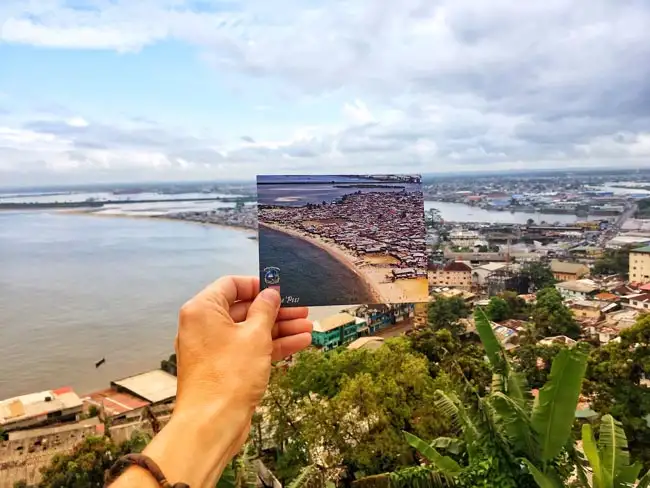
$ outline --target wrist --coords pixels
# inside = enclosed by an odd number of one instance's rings
[[[252,413],[225,402],[216,402],[209,406],[189,406],[176,409],[170,421],[143,452],[158,463],[168,480],[173,483],[180,482],[187,483],[192,487],[213,486],[223,470],[237,452],[246,438]]]

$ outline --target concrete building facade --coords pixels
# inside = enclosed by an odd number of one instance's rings
[[[641,282],[643,283],[650,282],[650,246],[647,246],[639,248],[630,251],[629,260],[629,280],[632,282]]]
[[[434,267],[429,270],[429,285],[434,286],[455,287],[459,288],[470,289],[472,285],[472,268],[466,263],[459,261],[453,261],[441,267]]]

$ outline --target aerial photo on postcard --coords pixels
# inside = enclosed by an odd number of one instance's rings
[[[306,306],[423,302],[428,300],[427,266],[423,197],[420,175],[323,175],[293,176],[261,175],[257,177],[259,235],[260,280],[263,288],[274,287],[280,292],[284,306]]]

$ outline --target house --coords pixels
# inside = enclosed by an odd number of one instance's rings
[[[380,337],[372,336],[367,337],[361,337],[357,339],[348,345],[346,349],[355,350],[360,349],[375,350],[381,347],[385,342],[384,338]]]
[[[641,310],[650,310],[650,293],[643,293],[639,294],[629,297],[629,305],[634,308]]]
[[[481,286],[485,285],[488,277],[495,272],[508,268],[509,264],[504,262],[490,262],[483,265],[478,266],[473,269],[472,276],[472,280],[474,284]]]
[[[611,305],[592,300],[579,300],[569,305],[569,308],[577,319],[581,319],[599,321],[604,318],[603,308]]]
[[[177,388],[177,377],[160,369],[156,369],[118,380],[112,381],[110,384],[111,388],[118,393],[125,393],[129,395],[143,400],[150,403],[152,406],[171,403],[175,400]]]
[[[429,284],[433,286],[437,286],[456,287],[468,289],[472,287],[472,269],[468,264],[461,261],[451,261],[442,267],[434,266],[429,270]]]
[[[638,248],[630,251],[629,258],[629,280],[632,282],[646,283],[650,282],[650,246]]]
[[[83,409],[83,403],[77,394],[69,386],[57,389],[39,392],[20,396],[0,401],[0,428],[7,431],[30,428],[68,421],[75,421],[79,419]]]
[[[365,326],[366,322],[365,320],[345,312],[341,312],[313,323],[312,344],[325,350],[329,350],[339,346],[348,344],[358,338],[360,327]]]
[[[563,345],[572,346],[576,344],[576,341],[566,336],[562,335],[561,336],[557,336],[545,338],[539,341],[539,344],[546,346],[550,346],[554,344],[559,344]]]
[[[552,260],[550,266],[552,272],[555,279],[559,281],[569,281],[581,279],[589,273],[589,267],[581,263],[574,263],[557,260]]]
[[[599,287],[594,281],[587,279],[580,280],[576,280],[559,283],[555,285],[556,288],[565,299],[580,299],[584,300],[589,299],[595,295],[599,291]]]

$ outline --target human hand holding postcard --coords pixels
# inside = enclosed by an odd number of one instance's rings
[[[257,176],[260,278],[262,288],[274,287],[281,293],[283,306],[307,306],[426,302],[428,297],[427,264],[423,198],[420,175],[328,175],[282,176],[263,175]]]

